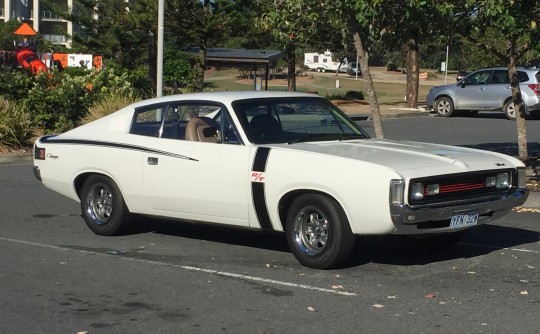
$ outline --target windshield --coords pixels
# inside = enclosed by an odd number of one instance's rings
[[[356,123],[351,120],[339,109],[325,99],[316,96],[312,98],[308,97],[286,98],[266,98],[235,101],[232,106],[249,140],[253,143],[292,143],[312,141],[348,140],[370,138]]]

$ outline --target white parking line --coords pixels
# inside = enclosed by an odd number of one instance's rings
[[[501,250],[505,250],[518,252],[531,253],[535,254],[540,253],[539,251],[529,249],[521,248],[512,248],[500,247],[488,245],[482,245],[478,244],[466,243],[460,242],[461,244],[471,246],[487,248]]]
[[[158,261],[127,257],[128,256],[117,256],[119,259],[163,266],[173,267],[195,272],[199,272],[226,277],[236,278],[242,280],[259,282],[283,286],[300,289],[310,290],[344,296],[358,296],[358,294],[350,292],[341,291],[302,284],[276,280],[253,276],[246,275],[203,268],[169,263]],[[56,250],[77,252],[87,254],[110,256],[110,254],[102,253],[93,251],[81,250],[58,246],[33,242],[29,241],[0,237],[0,240],[21,244],[52,249]]]

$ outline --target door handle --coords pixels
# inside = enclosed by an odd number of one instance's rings
[[[156,157],[148,157],[147,162],[150,165],[157,165],[158,163],[158,158]]]

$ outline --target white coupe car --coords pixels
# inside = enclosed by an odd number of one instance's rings
[[[432,243],[449,244],[457,242],[466,229],[498,218],[525,202],[528,194],[524,164],[512,157],[487,151],[425,143],[372,139],[340,110],[325,99],[314,94],[273,92],[222,92],[178,95],[152,99],[133,104],[103,118],[59,135],[42,136],[34,144],[34,174],[45,186],[81,203],[82,214],[88,227],[99,235],[117,235],[129,225],[132,214],[164,217],[197,222],[207,222],[274,231],[284,231],[292,252],[302,265],[322,269],[338,267],[350,258],[357,235],[407,234]]]

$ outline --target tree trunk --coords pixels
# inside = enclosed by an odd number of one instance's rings
[[[365,84],[365,88],[371,111],[376,138],[380,139],[384,138],[384,133],[382,125],[379,105],[369,68],[368,56],[363,47],[359,31],[358,21],[354,18],[352,13],[349,11],[349,25],[354,41],[358,57],[363,80]]]
[[[287,71],[288,87],[288,91],[293,92],[297,91],[296,90],[296,69],[295,48],[295,44],[292,42],[286,46],[287,62]]]
[[[418,45],[415,39],[410,39],[407,43],[407,68],[406,72],[407,80],[406,97],[407,103],[407,107],[412,108],[418,108],[418,100],[419,78],[419,50]]]
[[[528,153],[526,131],[526,127],[524,115],[524,106],[519,85],[519,81],[517,75],[517,60],[514,55],[510,57],[509,72],[510,83],[511,87],[513,100],[515,109],[516,121],[518,140],[518,152],[520,160],[524,161],[529,158]]]

